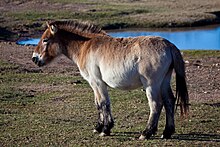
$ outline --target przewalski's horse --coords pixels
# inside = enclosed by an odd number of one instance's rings
[[[185,78],[185,71],[184,62],[180,52],[172,43],[160,37],[148,37],[126,38],[112,38],[107,33],[96,26],[86,23],[71,21],[57,21],[47,24],[48,27],[41,37],[40,41],[34,51],[32,59],[39,67],[47,64],[60,54],[63,54],[76,63],[84,79],[88,81],[94,92],[96,105],[98,110],[98,122],[93,132],[99,132],[101,136],[110,135],[110,131],[114,125],[113,118],[111,113],[110,102],[107,87],[117,88],[125,90],[129,90],[137,88],[141,86],[145,89],[150,108],[150,113],[146,129],[145,129],[140,137],[140,139],[148,138],[157,131],[158,121],[163,106],[165,107],[166,115],[166,125],[163,133],[162,138],[170,138],[175,131],[174,118],[174,112],[176,99],[173,94],[170,84],[171,76],[174,68],[176,75],[176,92],[181,110],[181,114],[187,113],[188,109],[188,95]]]

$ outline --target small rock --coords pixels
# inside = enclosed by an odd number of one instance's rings
[[[82,81],[78,80],[74,80],[76,81],[71,81],[71,84],[77,85],[78,84],[82,84]]]
[[[190,63],[187,59],[185,62],[185,64],[189,64]]]

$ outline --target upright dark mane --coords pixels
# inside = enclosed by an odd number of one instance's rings
[[[55,25],[58,29],[65,30],[65,31],[74,33],[87,36],[88,35],[93,35],[97,34],[102,35],[107,35],[107,33],[99,27],[96,25],[91,24],[87,22],[70,21],[53,21],[55,22],[50,22],[50,25]]]

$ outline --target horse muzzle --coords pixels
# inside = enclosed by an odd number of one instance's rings
[[[38,57],[32,57],[32,60],[36,65],[38,61]]]
[[[37,56],[34,56],[37,54],[34,54],[32,58],[32,61],[40,67],[46,64],[45,63],[45,62]]]

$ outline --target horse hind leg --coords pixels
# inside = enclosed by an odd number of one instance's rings
[[[146,129],[142,132],[142,135],[138,138],[141,140],[145,139],[149,139],[152,135],[156,133],[158,125],[158,122],[163,105],[162,100],[160,93],[160,88],[157,86],[150,86],[146,88],[146,93],[148,100],[148,101],[150,108],[150,113]]]
[[[166,120],[165,131],[164,129],[163,134],[160,138],[167,139],[171,138],[171,136],[175,131],[174,115],[174,111],[175,105],[176,100],[174,96],[170,85],[170,81],[172,73],[172,70],[170,70],[165,77],[162,83],[161,92],[162,97],[164,106],[165,107],[166,115]]]

